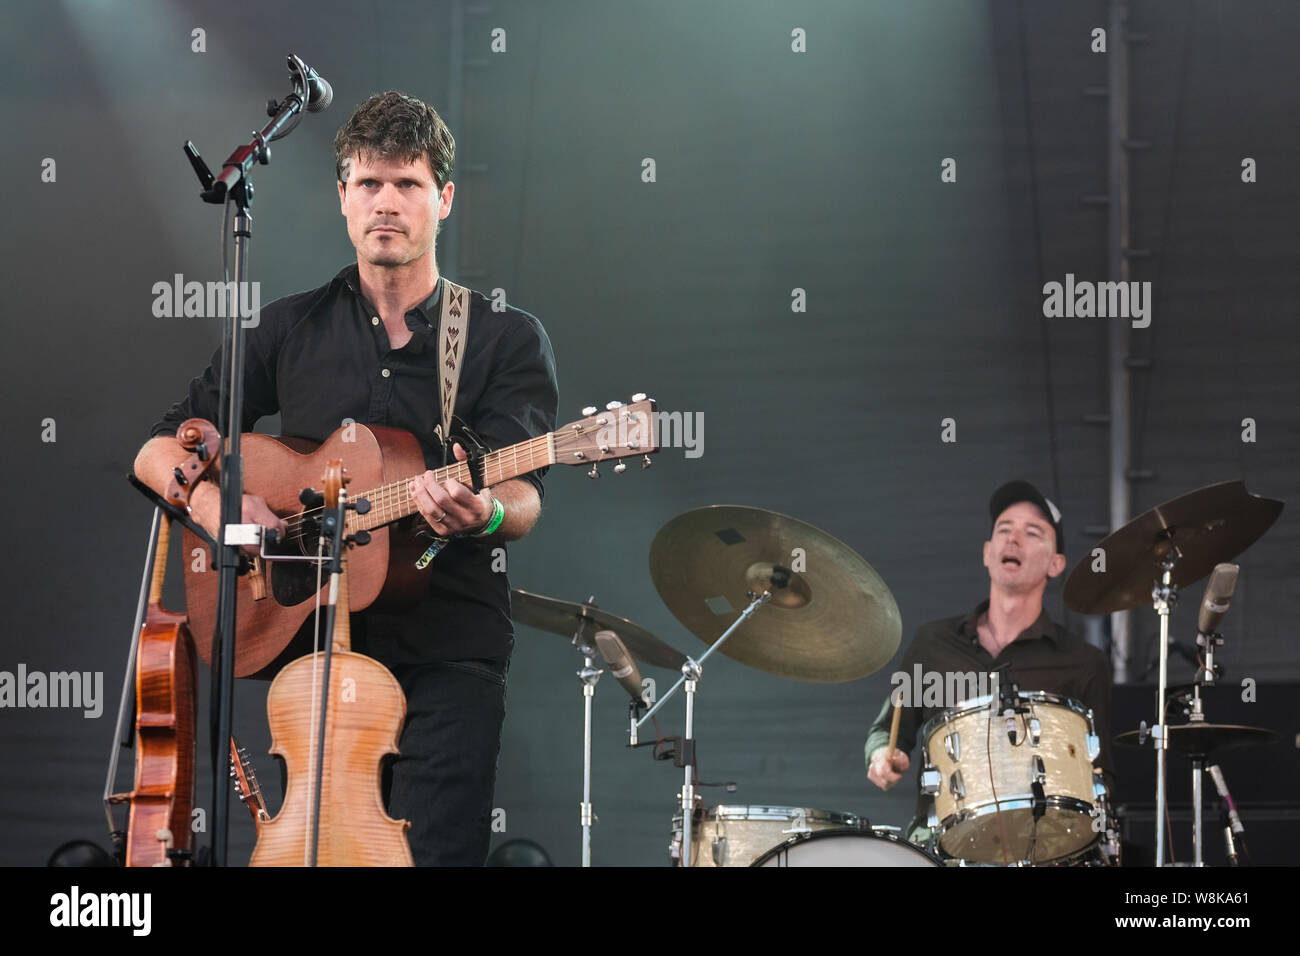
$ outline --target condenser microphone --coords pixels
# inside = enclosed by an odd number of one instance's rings
[[[1221,563],[1216,566],[1207,584],[1198,619],[1198,631],[1203,636],[1215,633],[1222,618],[1228,609],[1234,593],[1240,566],[1230,563]]]
[[[599,652],[613,675],[635,701],[643,701],[644,690],[641,675],[633,658],[615,632],[608,630],[600,630],[595,633],[595,641]]]

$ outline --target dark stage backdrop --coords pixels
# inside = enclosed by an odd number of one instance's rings
[[[1084,93],[1105,83],[1107,56],[1089,49],[1106,7],[1097,2],[605,2],[477,3],[464,16],[463,110],[446,110],[458,143],[455,207],[442,239],[459,238],[453,278],[538,314],[555,344],[564,422],[582,407],[646,390],[665,411],[704,416],[702,455],[666,449],[651,470],[589,482],[577,468],[551,472],[542,523],[509,553],[512,584],[565,599],[596,599],[690,653],[703,649],[657,598],[646,561],[654,532],[679,512],[719,502],[769,508],[821,526],[867,558],[894,590],[908,639],[922,621],[967,610],[988,590],[980,560],[989,491],[1017,475],[1038,483],[1063,507],[1072,563],[1096,540],[1082,529],[1107,521],[1107,432],[1084,417],[1106,410],[1106,319],[1043,319],[1043,282],[1105,278],[1105,209],[1082,200],[1106,189],[1106,99]],[[6,4],[0,42],[6,313],[3,498],[8,501],[0,670],[102,673],[99,717],[71,709],[0,709],[0,864],[40,864],[63,839],[107,837],[99,801],[151,510],[123,479],[150,425],[205,364],[218,339],[218,320],[153,316],[154,283],[218,277],[220,210],[202,204],[180,145],[191,137],[214,166],[258,124],[266,97],[286,92],[285,54],[296,51],[334,84],[335,106],[305,119],[259,172],[251,269],[265,300],[321,284],[353,257],[335,195],[330,139],[356,102],[390,87],[448,106],[449,3],[63,2]],[[1133,26],[1148,37],[1132,54],[1133,167],[1133,244],[1152,253],[1133,262],[1133,279],[1153,282],[1152,325],[1134,333],[1133,353],[1152,362],[1134,375],[1134,466],[1155,473],[1135,491],[1135,512],[1209,482],[1241,476],[1252,490],[1290,502],[1274,529],[1245,556],[1224,661],[1231,675],[1296,680],[1300,666],[1291,629],[1300,612],[1293,560],[1300,537],[1300,407],[1298,385],[1300,90],[1293,81],[1300,8],[1288,0],[1154,0],[1131,3]],[[799,805],[865,813],[876,823],[905,823],[911,787],[884,795],[866,782],[861,745],[892,668],[842,686],[790,683],[718,657],[707,665],[697,712],[702,777],[739,784],[734,793],[705,790],[706,802]],[[536,839],[560,865],[578,862],[582,707],[576,654],[561,637],[518,629],[496,800],[502,839]],[[595,696],[594,862],[605,865],[665,863],[679,770],[624,749],[624,698],[607,676]],[[266,753],[265,684],[241,684],[235,729],[253,753]],[[248,858],[252,824],[236,815],[231,860]],[[1175,615],[1176,633],[1190,637],[1198,589]],[[1134,616],[1140,655],[1150,649],[1151,613]],[[683,729],[677,703],[659,721],[666,734]],[[1049,611],[1063,614],[1059,583],[1048,589]],[[1258,181],[1242,182],[1243,158],[1254,159]],[[175,554],[169,601],[181,603]],[[274,792],[275,766],[263,757],[261,773]],[[647,668],[664,689],[675,675]]]

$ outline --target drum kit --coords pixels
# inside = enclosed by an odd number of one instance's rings
[[[715,651],[741,664],[779,677],[822,684],[860,679],[882,669],[898,651],[902,630],[898,606],[881,577],[858,553],[824,531],[798,519],[757,508],[719,505],[687,511],[661,527],[650,546],[650,574],[661,599],[685,628],[709,646],[697,658],[680,653],[646,629],[594,606],[514,590],[511,611],[517,622],[568,637],[585,660],[579,676],[585,701],[581,862],[590,866],[592,697],[604,663],[630,695],[629,746],[663,745],[663,739],[641,742],[637,733],[680,689],[684,691],[685,729],[672,755],[683,774],[668,857],[678,866],[1020,866],[1119,865],[1119,846],[1106,788],[1095,763],[1101,748],[1090,710],[1080,702],[1042,691],[1005,690],[1001,695],[972,698],[930,720],[922,727],[922,792],[932,795],[928,843],[917,846],[895,827],[873,825],[860,814],[802,807],[704,804],[696,789],[694,706],[705,662]],[[1206,723],[1200,689],[1220,675],[1212,655],[1223,639],[1203,612],[1199,637],[1202,653],[1187,725],[1166,725],[1168,625],[1177,592],[1215,570],[1216,607],[1226,609],[1224,567],[1269,529],[1283,503],[1248,494],[1240,481],[1211,485],[1154,508],[1106,538],[1073,570],[1066,584],[1065,603],[1082,613],[1101,614],[1152,603],[1161,623],[1158,711],[1154,725],[1117,736],[1116,744],[1153,744],[1159,761],[1157,807],[1165,807],[1164,765],[1168,749],[1192,756],[1196,863],[1201,864],[1201,781],[1208,755],[1223,748],[1268,742],[1277,736],[1265,729]],[[655,701],[637,665],[680,670],[682,678]],[[1004,714],[1015,714],[1019,732],[1004,733]],[[1163,858],[1163,831],[1159,828],[1157,861]]]

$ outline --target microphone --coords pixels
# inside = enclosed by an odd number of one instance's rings
[[[1230,563],[1221,563],[1216,566],[1207,584],[1198,619],[1198,632],[1203,636],[1216,632],[1219,623],[1229,607],[1234,593],[1240,566]]]
[[[321,112],[332,103],[333,93],[331,85],[312,68],[296,55],[289,55],[288,60],[289,69],[297,87],[299,75],[306,78],[307,91],[298,90],[300,94],[305,93],[307,97],[305,107],[308,112]]]
[[[642,680],[641,675],[634,660],[619,637],[611,630],[600,630],[595,633],[595,640],[599,652],[613,675],[630,695],[634,702],[644,702]]]
[[[1006,733],[1010,744],[1016,746],[1016,726],[1015,715],[1021,711],[1018,688],[1010,679],[1010,662],[1008,661],[994,667],[992,672],[997,680],[998,688],[998,708],[1005,720]]]
[[[1224,776],[1219,765],[1210,765],[1207,770],[1211,777],[1220,796],[1225,802],[1232,831],[1240,835],[1244,835],[1244,826],[1236,810],[1235,805],[1227,788]]]

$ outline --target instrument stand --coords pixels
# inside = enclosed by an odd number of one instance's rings
[[[690,868],[693,838],[694,770],[694,736],[693,731],[695,692],[702,673],[703,662],[729,638],[758,608],[772,599],[773,591],[765,590],[759,595],[750,594],[751,602],[735,621],[713,643],[697,661],[688,656],[681,669],[683,676],[660,698],[641,719],[632,721],[632,744],[635,745],[635,729],[654,715],[679,687],[685,685],[686,699],[685,731],[681,743],[680,755],[684,765],[684,781],[681,794],[683,814],[682,841],[680,860],[683,868]],[[784,587],[789,579],[788,572],[781,576],[773,575],[773,587]]]
[[[1156,721],[1150,730],[1157,756],[1156,791],[1156,834],[1155,867],[1163,867],[1165,851],[1165,820],[1167,809],[1166,773],[1168,742],[1167,728],[1164,723],[1167,685],[1168,663],[1169,619],[1177,600],[1177,588],[1172,582],[1172,576],[1179,554],[1177,547],[1170,542],[1170,548],[1163,558],[1161,579],[1153,586],[1152,595],[1154,608],[1159,617],[1159,666]]]
[[[582,836],[581,867],[591,867],[591,828],[595,820],[591,803],[592,735],[592,711],[595,687],[604,670],[593,667],[593,653],[589,647],[584,655],[584,667],[577,674],[583,684],[584,708],[583,781],[583,798],[580,807],[580,821]]]
[[[127,660],[103,797],[113,848],[113,854],[124,866],[126,851],[125,837],[126,829],[117,829],[113,816],[112,806],[120,801],[114,793],[120,748],[133,746],[133,738],[130,727],[133,721],[128,711],[133,711],[135,706],[135,672],[139,641],[145,618],[157,544],[163,518],[163,505],[160,500],[154,511],[138,603]]]

